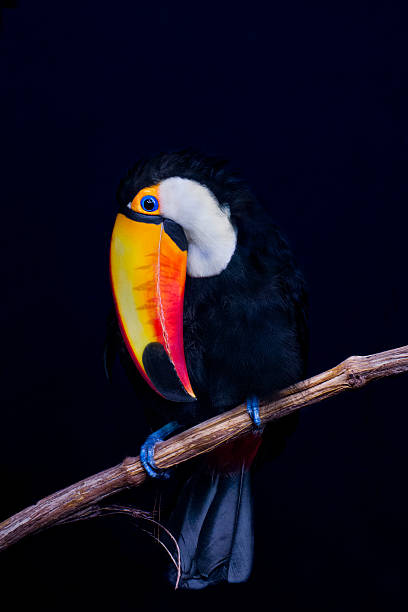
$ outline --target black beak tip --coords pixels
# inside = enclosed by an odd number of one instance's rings
[[[191,402],[196,400],[192,397],[185,391],[178,377],[174,367],[161,343],[155,342],[151,342],[145,348],[143,352],[142,360],[145,371],[149,379],[158,392],[170,401],[179,402]]]

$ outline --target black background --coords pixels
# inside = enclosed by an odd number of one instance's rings
[[[352,354],[368,354],[407,344],[406,222],[408,141],[407,19],[395,3],[356,2],[351,6],[290,1],[283,3],[192,3],[35,3],[21,2],[16,9],[4,9],[1,39],[2,130],[1,224],[2,228],[1,514],[4,518],[54,491],[135,454],[148,429],[140,419],[136,399],[124,378],[111,387],[104,378],[102,358],[106,318],[111,302],[108,272],[109,239],[116,211],[115,192],[119,180],[139,156],[185,146],[228,157],[254,188],[288,237],[308,281],[311,300],[310,375],[328,368]],[[198,593],[173,593],[161,580],[165,552],[125,518],[99,520],[55,528],[23,541],[1,555],[1,599],[12,594],[10,608],[148,610],[262,606],[275,610],[397,610],[406,606],[407,496],[407,376],[401,375],[303,410],[298,428],[279,458],[260,467],[254,476],[256,555],[254,572],[248,584],[222,587]]]

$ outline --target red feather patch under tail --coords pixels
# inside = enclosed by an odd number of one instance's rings
[[[261,444],[262,440],[262,433],[255,432],[226,443],[208,454],[208,465],[213,467],[222,472],[235,472],[240,470],[244,464],[245,469],[249,469],[253,462]]]

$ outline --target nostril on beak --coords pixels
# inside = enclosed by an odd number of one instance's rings
[[[180,249],[182,251],[186,251],[188,246],[187,239],[184,232],[183,228],[178,224],[174,221],[169,219],[165,219],[163,223],[164,229],[166,233]]]

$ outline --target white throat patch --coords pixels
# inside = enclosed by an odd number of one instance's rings
[[[208,188],[195,181],[179,177],[171,177],[161,182],[159,188],[159,194],[161,214],[165,217],[173,220],[183,227],[188,243],[187,272],[191,277],[205,277],[217,275],[226,268],[235,250],[237,240],[236,233],[229,219],[230,213],[228,206],[224,205],[221,207],[216,198]]]

